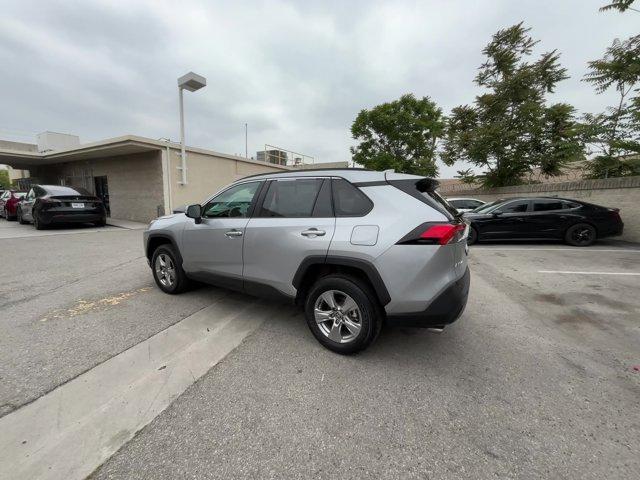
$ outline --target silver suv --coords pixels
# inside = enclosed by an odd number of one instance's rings
[[[321,344],[334,351],[346,354],[364,349],[376,338],[383,324],[428,327],[440,330],[460,316],[466,304],[469,286],[466,239],[469,229],[452,207],[435,192],[438,183],[432,179],[411,175],[355,169],[327,169],[256,175],[238,180],[200,204],[190,205],[185,212],[158,218],[144,233],[144,248],[157,285],[165,292],[172,294],[184,291],[192,279],[261,296],[284,297],[303,306],[309,328]]]

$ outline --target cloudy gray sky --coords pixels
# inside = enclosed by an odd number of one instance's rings
[[[249,124],[249,155],[268,143],[313,155],[320,161],[350,160],[350,126],[358,111],[409,93],[431,97],[447,112],[451,107],[472,101],[479,89],[471,82],[482,59],[481,50],[495,31],[521,21],[532,28],[532,36],[541,40],[539,51],[557,49],[572,78],[562,83],[554,98],[572,103],[582,111],[597,111],[612,100],[606,95],[595,96],[590,86],[581,81],[588,60],[598,58],[615,37],[627,37],[640,31],[640,13],[598,13],[605,0],[365,1],[154,1],[119,0],[46,1],[0,0],[0,138],[32,142],[36,133],[48,130],[79,134],[83,142],[131,133],[150,137],[178,139],[177,77],[191,70],[207,77],[207,88],[186,96],[187,143],[224,152],[244,154],[244,122]],[[451,177],[457,168],[442,167],[440,176]]]

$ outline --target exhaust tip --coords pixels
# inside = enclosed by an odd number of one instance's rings
[[[426,329],[431,333],[435,333],[439,334],[443,332],[445,327],[443,326],[438,326],[434,327],[430,327]]]

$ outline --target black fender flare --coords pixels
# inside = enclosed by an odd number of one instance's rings
[[[172,246],[177,256],[177,260],[181,267],[183,260],[180,250],[174,238],[170,235],[163,233],[151,233],[148,237],[145,248],[146,252],[145,252],[147,259],[151,262],[153,254],[153,251],[150,251],[149,245],[151,244],[153,239],[159,239],[168,240],[168,242],[162,242],[165,243],[170,243]]]
[[[309,268],[314,265],[329,265],[344,266],[358,269],[363,272],[370,282],[382,306],[387,305],[391,300],[390,295],[376,267],[369,261],[358,258],[328,255],[324,256],[317,255],[315,256],[309,256],[304,259],[299,266],[292,280],[292,285],[299,291],[303,279]]]

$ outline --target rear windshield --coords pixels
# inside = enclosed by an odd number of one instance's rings
[[[422,201],[441,213],[448,219],[452,220],[461,216],[461,214],[434,190],[438,186],[438,182],[428,178],[416,180],[393,180],[389,181],[390,184],[410,195]]]
[[[90,192],[85,189],[80,187],[60,186],[42,186],[48,194],[55,196],[72,196],[76,195],[89,196],[93,196]]]

